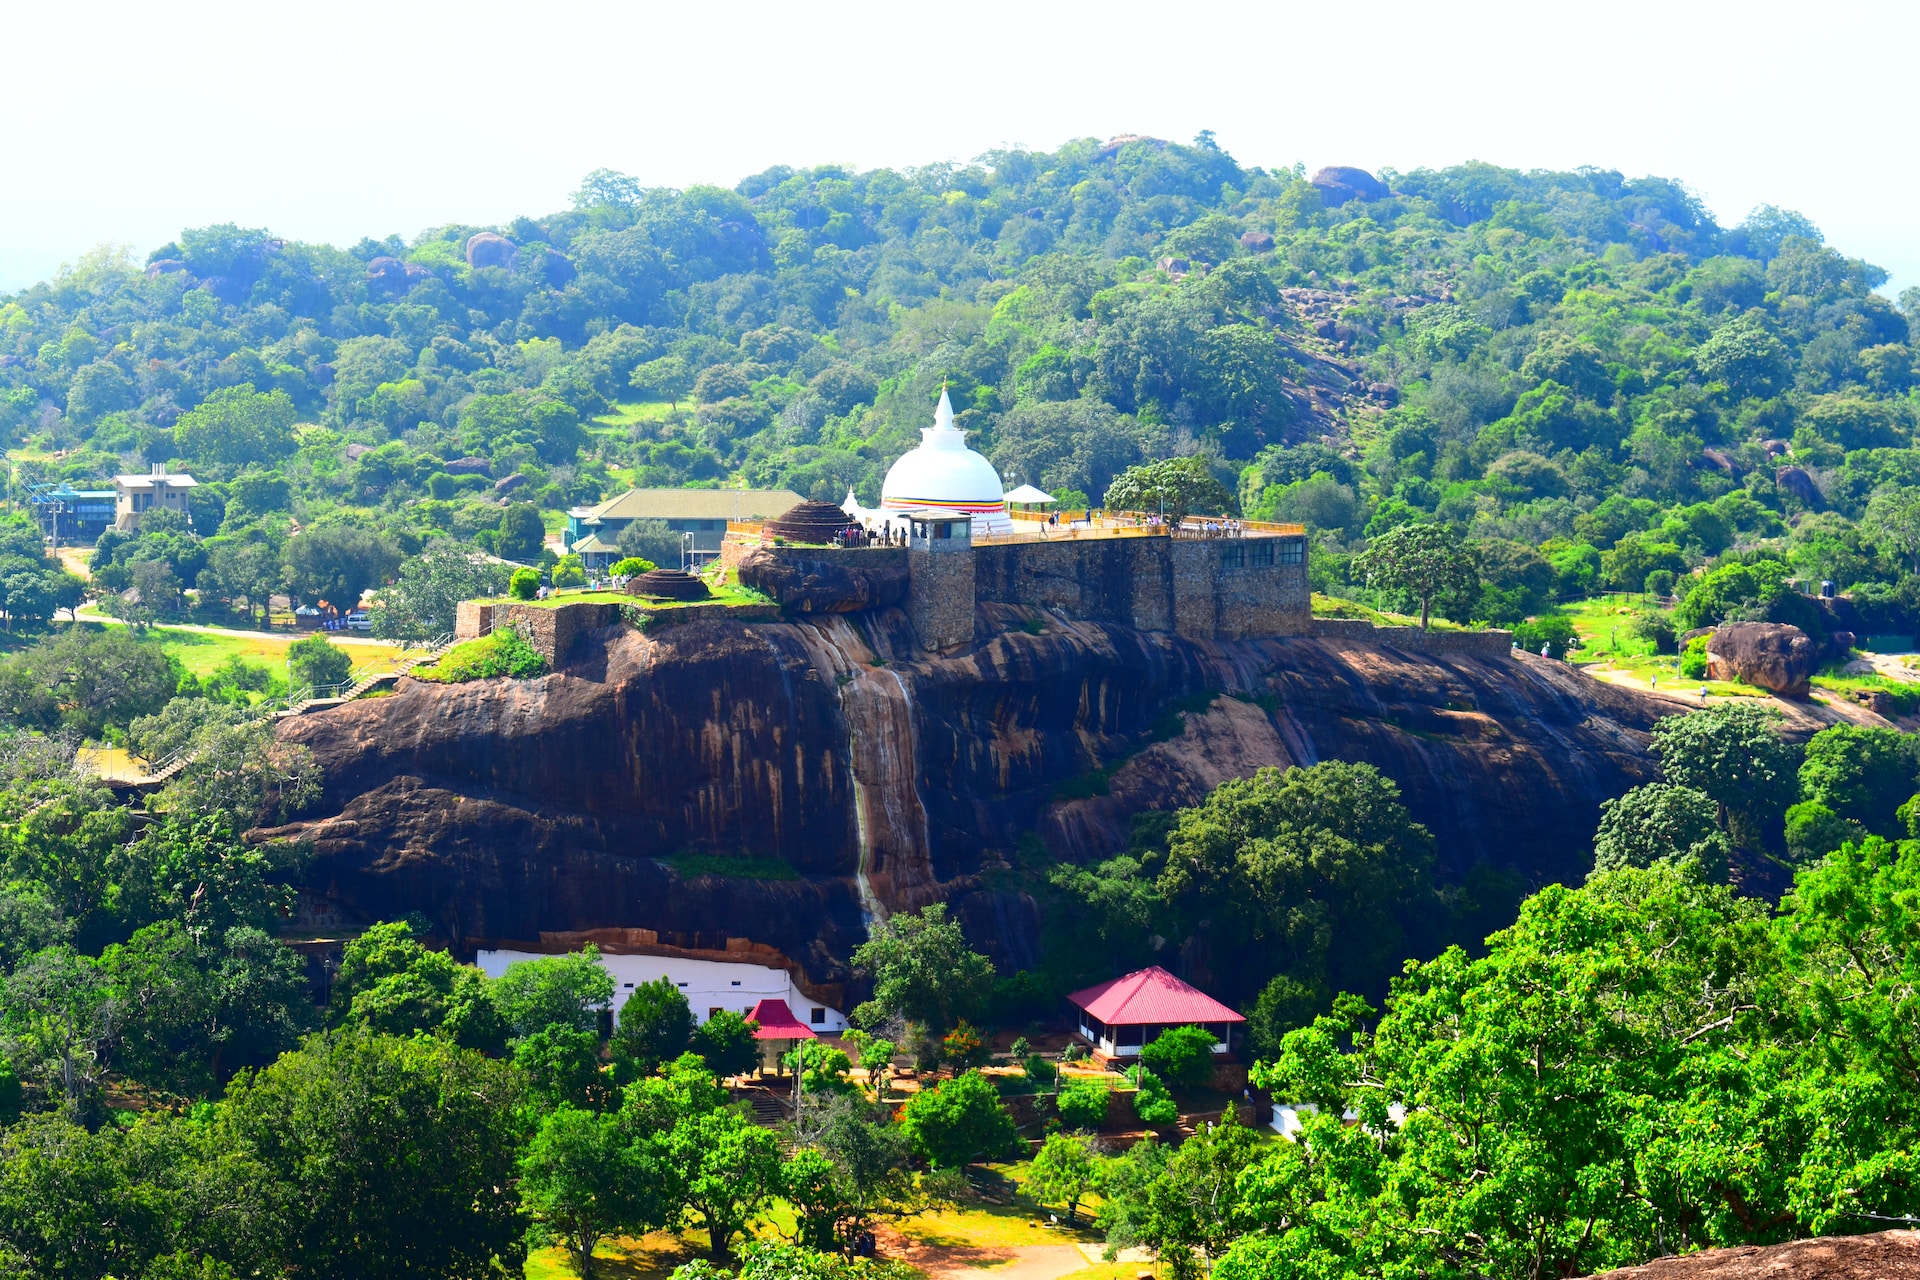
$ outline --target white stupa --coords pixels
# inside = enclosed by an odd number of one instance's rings
[[[870,527],[878,523],[896,524],[910,512],[944,511],[971,515],[974,535],[1012,533],[1013,527],[1007,512],[1002,483],[991,463],[981,454],[965,446],[965,432],[956,428],[950,399],[943,388],[933,427],[922,429],[922,444],[896,460],[885,478],[879,509],[861,507],[851,489],[843,506],[849,515]]]

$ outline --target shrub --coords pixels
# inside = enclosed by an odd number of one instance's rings
[[[963,1020],[942,1038],[942,1058],[956,1066],[967,1067],[983,1065],[988,1057],[986,1045],[979,1031],[969,1023]]]
[[[529,600],[536,598],[540,584],[539,573],[535,570],[523,567],[514,571],[509,580],[508,592],[514,599]]]
[[[1136,1117],[1149,1126],[1162,1127],[1174,1124],[1177,1120],[1177,1106],[1163,1082],[1149,1069],[1141,1064],[1129,1069],[1128,1076],[1138,1087],[1133,1102]]]
[[[547,671],[547,663],[516,627],[504,627],[484,637],[455,646],[433,665],[414,669],[410,674],[419,680],[441,683],[461,683],[478,679],[505,676],[524,679],[542,675]]]
[[[1690,680],[1705,678],[1708,673],[1707,636],[1695,636],[1688,644],[1680,659],[1679,672],[1682,678]]]
[[[1657,569],[1647,575],[1645,583],[1645,592],[1656,596],[1665,597],[1672,595],[1675,581],[1675,573],[1669,569]]]
[[[1546,614],[1518,624],[1513,628],[1514,641],[1525,651],[1538,653],[1543,646],[1548,647],[1548,656],[1557,659],[1564,659],[1570,650],[1578,646],[1578,639],[1570,619],[1561,614]]]
[[[1167,1029],[1143,1047],[1140,1060],[1142,1065],[1173,1085],[1185,1088],[1200,1088],[1211,1081],[1217,1038],[1203,1027],[1190,1025]]]
[[[905,1105],[900,1125],[916,1151],[937,1168],[958,1168],[981,1156],[996,1158],[1011,1146],[1016,1136],[1015,1123],[1002,1105],[992,1084],[979,1071],[970,1071],[936,1087],[918,1092]]]
[[[315,634],[304,637],[290,645],[287,652],[287,658],[295,683],[317,686],[327,686],[339,684],[351,674],[352,660],[348,652],[330,643],[323,635]]]
[[[1637,638],[1652,643],[1656,654],[1671,655],[1677,651],[1677,635],[1672,623],[1665,615],[1650,612],[1637,615],[1630,630]]]
[[[651,571],[657,567],[654,562],[637,556],[628,556],[617,561],[610,567],[610,573],[615,577],[629,578]]]
[[[1025,1057],[1022,1064],[1027,1078],[1039,1087],[1051,1084],[1056,1077],[1057,1072],[1053,1065],[1036,1053],[1031,1053]]]
[[[556,587],[575,587],[585,584],[587,577],[582,558],[575,554],[568,554],[560,559],[554,566],[551,572],[552,583]]]
[[[1106,1083],[1096,1078],[1083,1078],[1063,1085],[1056,1099],[1056,1108],[1063,1123],[1073,1129],[1096,1129],[1106,1120],[1111,1090]]]

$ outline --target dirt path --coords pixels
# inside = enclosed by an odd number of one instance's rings
[[[914,1239],[883,1225],[875,1232],[881,1255],[906,1262],[933,1280],[982,1280],[983,1273],[995,1280],[1058,1280],[1100,1262],[1099,1247],[1073,1244],[988,1246],[930,1243]]]

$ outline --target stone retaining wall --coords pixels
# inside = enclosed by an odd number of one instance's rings
[[[1346,639],[1395,647],[1406,651],[1430,654],[1460,654],[1484,658],[1501,658],[1511,656],[1512,632],[1504,630],[1459,631],[1447,630],[1428,630],[1407,626],[1380,627],[1365,619],[1335,619],[1313,618],[1311,634],[1320,639]]]
[[[548,607],[535,604],[464,601],[458,606],[455,640],[472,640],[505,626],[516,626],[550,666],[559,666],[581,633],[612,625],[620,620],[620,602],[614,600],[576,602]]]

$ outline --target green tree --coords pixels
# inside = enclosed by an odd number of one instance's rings
[[[331,990],[329,1016],[331,1023],[355,1022],[392,1035],[445,1027],[457,1043],[467,1047],[495,1051],[503,1046],[508,1030],[493,1001],[492,985],[478,969],[460,965],[444,952],[429,950],[416,941],[412,927],[403,921],[376,924],[346,944]]]
[[[639,1235],[666,1225],[669,1216],[646,1149],[632,1142],[619,1117],[563,1106],[543,1117],[518,1164],[522,1202],[535,1220],[537,1238],[550,1238],[564,1245],[575,1274],[586,1280],[594,1276],[593,1254],[600,1240],[618,1231]]]
[[[1327,760],[1306,769],[1260,769],[1252,778],[1232,780],[1216,788],[1201,805],[1179,811],[1168,835],[1166,861],[1157,886],[1183,934],[1204,929],[1243,958],[1234,975],[1220,975],[1237,985],[1279,970],[1306,984],[1332,989],[1375,987],[1409,952],[1414,931],[1428,928],[1434,905],[1429,875],[1434,853],[1432,835],[1409,817],[1396,785],[1369,765]]]
[[[1096,1185],[1098,1168],[1091,1141],[1083,1137],[1057,1133],[1049,1135],[1032,1161],[1025,1186],[1026,1193],[1042,1204],[1059,1204],[1065,1207],[1069,1224],[1076,1222],[1079,1203]]]
[[[718,1109],[683,1118],[675,1124],[666,1141],[667,1158],[675,1168],[685,1208],[708,1237],[711,1257],[722,1264],[731,1258],[732,1244],[779,1186],[780,1162],[778,1146],[773,1134],[733,1109]]]
[[[530,568],[523,567],[514,570],[509,580],[508,589],[510,595],[516,600],[532,600],[537,597],[540,585],[538,572]]]
[[[74,625],[0,660],[0,713],[19,723],[39,728],[67,727],[84,736],[98,736],[108,725],[123,728],[135,718],[159,711],[171,697],[181,678],[178,664],[156,644],[146,644],[116,627],[99,629]]]
[[[1477,590],[1478,580],[1473,561],[1452,530],[1440,524],[1414,523],[1400,526],[1376,538],[1354,561],[1351,570],[1375,590],[1408,595],[1419,603],[1420,625],[1426,629],[1434,601],[1446,595],[1472,596]]]
[[[337,615],[357,609],[366,590],[383,582],[394,571],[399,559],[397,549],[383,536],[350,525],[334,524],[309,528],[287,541],[285,552],[286,580],[292,592],[311,602],[325,601]]]
[[[258,1157],[272,1180],[275,1208],[287,1222],[286,1263],[290,1271],[363,1276],[480,1280],[525,1257],[517,1182],[517,1087],[512,1067],[432,1037],[395,1038],[355,1029],[321,1034],[257,1074],[238,1076],[227,1092],[226,1124]]]
[[[513,1045],[512,1059],[526,1081],[529,1094],[544,1108],[570,1106],[603,1110],[610,1102],[611,1085],[600,1068],[598,1038],[594,1032],[550,1023],[517,1039]]]
[[[0,989],[0,1054],[30,1079],[35,1080],[48,1097],[59,1101],[63,1114],[74,1119],[90,1118],[97,1110],[121,1016],[97,960],[60,945],[36,954],[8,975]]]
[[[947,920],[945,904],[935,903],[916,914],[898,914],[871,927],[868,940],[855,950],[851,961],[857,970],[873,975],[873,997],[856,1009],[856,1020],[870,1026],[895,1015],[924,1026],[927,1037],[935,1042],[964,1018],[979,1011],[990,990],[993,974],[991,962],[968,947],[959,922]]]
[[[1916,791],[1916,757],[1912,737],[1892,729],[1835,724],[1810,738],[1798,774],[1801,800],[1819,803],[1842,817],[1857,821],[1874,834],[1892,838],[1905,832],[1896,810]]]
[[[287,656],[291,678],[295,684],[317,687],[339,686],[346,681],[352,670],[352,658],[346,651],[330,643],[324,635],[316,633],[297,640],[288,647]]]
[[[1216,1036],[1204,1027],[1189,1025],[1168,1028],[1143,1046],[1140,1058],[1142,1064],[1172,1085],[1184,1088],[1201,1088],[1211,1082],[1214,1073]]]
[[[655,981],[636,984],[620,1009],[612,1047],[617,1060],[624,1060],[636,1074],[646,1074],[686,1052],[693,1038],[695,1021],[687,1000],[670,978],[663,976]]]
[[[1089,1077],[1077,1079],[1062,1085],[1055,1098],[1055,1106],[1063,1124],[1075,1129],[1097,1129],[1106,1122],[1112,1090],[1102,1079]]]
[[[288,394],[278,389],[262,394],[250,384],[216,389],[205,401],[179,418],[174,428],[175,443],[182,456],[219,467],[235,469],[251,464],[270,464],[292,455],[299,445],[292,427],[298,414]]]
[[[1112,1212],[1102,1209],[1111,1225],[1108,1235],[1110,1245],[1144,1245],[1154,1250],[1173,1276],[1189,1280],[1204,1274],[1202,1258],[1220,1258],[1249,1224],[1242,1202],[1241,1177],[1260,1160],[1265,1144],[1248,1129],[1233,1122],[1229,1111],[1221,1123],[1203,1125],[1164,1161],[1152,1150],[1141,1153],[1142,1177],[1115,1180],[1121,1201]]]
[[[903,1109],[901,1127],[916,1151],[938,1168],[957,1168],[979,1158],[998,1158],[1016,1138],[1014,1122],[1000,1102],[994,1086],[976,1069],[914,1094]]]
[[[545,545],[545,529],[537,509],[532,503],[511,503],[501,516],[494,548],[499,556],[510,561],[530,562],[538,559]]]
[[[1176,525],[1192,514],[1232,514],[1238,509],[1233,494],[1213,475],[1204,457],[1193,455],[1129,467],[1109,484],[1102,503],[1108,509],[1160,514]]]
[[[589,942],[578,952],[512,963],[493,985],[493,1001],[515,1036],[524,1036],[549,1026],[562,1026],[585,1032],[597,1031],[600,1013],[610,1005],[614,991],[613,977],[599,961],[599,949]]]
[[[1669,782],[1704,794],[1718,806],[1721,824],[1737,849],[1756,850],[1762,847],[1771,823],[1792,799],[1796,752],[1778,735],[1779,712],[1741,699],[1658,721],[1652,731],[1651,747]]]
[[[1594,839],[1595,873],[1626,866],[1645,867],[1659,861],[1676,862],[1695,858],[1706,875],[1723,879],[1731,850],[1720,826],[1716,802],[1700,791],[1665,783],[1650,783],[1631,789],[1618,799],[1602,801],[1600,823]]]
[[[314,1017],[302,958],[263,932],[250,926],[232,926],[217,941],[194,935],[174,919],[139,929],[126,944],[107,947],[99,966],[117,1013],[115,1068],[130,1078],[179,1093],[204,1096],[239,1069],[263,1065],[294,1046]]]
[[[1861,521],[1860,529],[1885,551],[1893,553],[1912,571],[1920,574],[1920,490],[1908,485],[1886,485],[1873,492]]]
[[[731,1010],[724,1009],[712,1015],[692,1033],[689,1044],[691,1052],[698,1055],[712,1073],[723,1078],[742,1074],[754,1068],[760,1061],[758,1044],[754,1038],[758,1024]]]
[[[448,538],[434,538],[417,556],[401,561],[395,581],[377,593],[369,616],[372,633],[383,638],[418,641],[453,632],[460,601],[499,595],[506,587],[506,571],[473,548],[465,547]]]
[[[203,598],[217,598],[228,603],[244,605],[250,622],[257,609],[262,629],[271,627],[271,598],[281,584],[283,571],[280,559],[273,547],[264,543],[250,543],[242,545],[220,545],[209,549],[207,566],[195,582]]]

